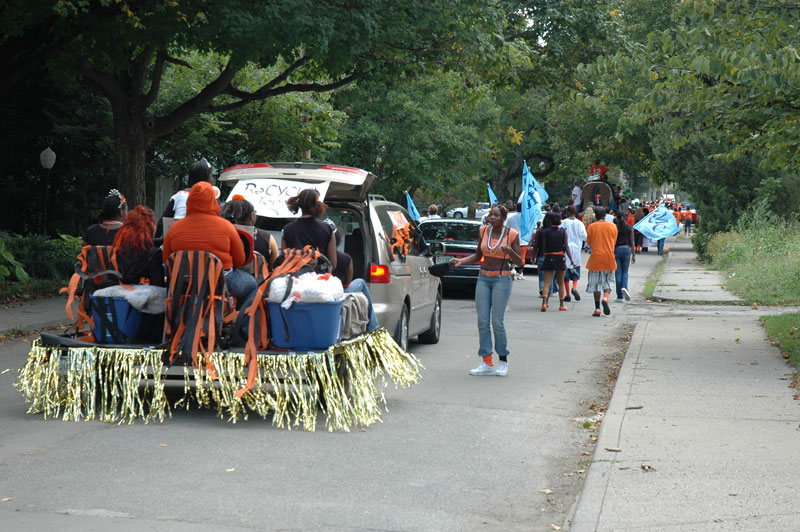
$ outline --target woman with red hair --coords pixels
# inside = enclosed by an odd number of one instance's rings
[[[152,210],[143,206],[138,206],[129,212],[123,223],[114,238],[114,251],[116,255],[118,267],[122,275],[121,282],[125,284],[149,284],[157,286],[166,286],[163,262],[160,250],[154,245],[153,238],[155,230],[154,214]]]

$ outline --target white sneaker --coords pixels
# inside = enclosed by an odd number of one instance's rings
[[[495,370],[495,374],[496,376],[500,376],[502,377],[507,376],[508,370],[508,363],[505,361],[500,360],[498,363]]]
[[[630,295],[627,289],[626,288],[622,288],[621,291],[625,300],[628,301],[630,301]]]
[[[481,376],[490,376],[496,374],[495,367],[493,366],[488,366],[484,361],[476,368],[469,371],[470,375]]]

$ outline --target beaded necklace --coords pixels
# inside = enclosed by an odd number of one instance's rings
[[[491,245],[491,235],[494,228],[490,228],[487,232],[487,247],[490,252],[494,252],[499,246],[503,240],[505,236],[508,228],[504,226],[499,237],[496,242],[494,246]]]

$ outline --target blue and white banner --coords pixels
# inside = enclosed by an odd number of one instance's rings
[[[539,193],[536,188],[537,183],[527,166],[526,162],[523,162],[522,189],[522,193],[519,200],[522,205],[520,225],[520,239],[523,241],[530,241],[532,237],[537,223],[542,217],[541,204],[542,200]]]
[[[549,196],[545,189],[544,185],[540,183],[534,178],[534,184],[535,188],[539,195],[540,199],[540,203],[542,204],[548,200]]]
[[[407,203],[407,209],[410,215],[413,220],[418,222],[420,219],[420,215],[411,197],[407,191],[405,192]]]
[[[498,200],[491,186],[491,184],[487,183],[487,185],[489,200],[490,205],[494,205],[498,203]]]
[[[662,205],[634,225],[634,229],[637,230],[649,239],[655,241],[677,234],[681,230],[672,212]]]

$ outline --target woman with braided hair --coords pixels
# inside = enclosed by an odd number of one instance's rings
[[[113,244],[115,235],[122,225],[128,213],[128,206],[125,197],[117,189],[111,189],[102,204],[102,214],[103,222],[91,225],[84,234],[83,239],[84,245],[101,246],[109,246]]]

